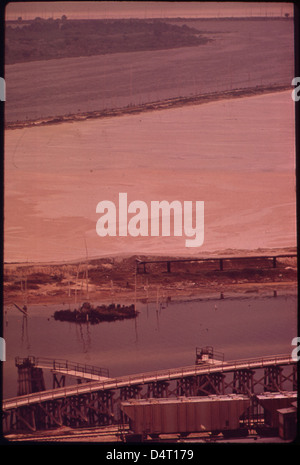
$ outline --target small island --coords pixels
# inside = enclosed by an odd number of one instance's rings
[[[97,324],[103,322],[108,322],[120,320],[127,319],[135,318],[138,313],[135,309],[135,305],[132,304],[128,306],[118,304],[102,305],[94,307],[89,303],[85,301],[79,309],[69,310],[60,310],[55,312],[53,316],[55,320],[72,322],[79,323],[86,323]]]

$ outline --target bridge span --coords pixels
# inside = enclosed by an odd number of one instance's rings
[[[84,383],[50,389],[46,389],[2,400],[3,432],[30,431],[45,430],[65,426],[77,428],[127,424],[129,420],[123,412],[121,407],[127,400],[134,400],[168,398],[194,398],[206,396],[212,396],[216,398],[239,395],[247,396],[251,404],[247,411],[243,420],[249,427],[261,419],[256,412],[258,408],[257,395],[261,393],[279,394],[283,396],[282,402],[290,401],[290,397],[287,393],[297,391],[297,362],[289,355],[276,355],[272,356],[233,361],[207,360],[188,366],[135,374],[118,377],[108,377],[108,372],[103,369],[86,368],[64,362],[52,361],[35,358],[35,370],[49,369],[55,374],[69,375],[86,379]],[[94,377],[99,377],[95,382]]]
[[[10,409],[37,404],[49,401],[103,391],[107,391],[144,385],[152,383],[164,383],[170,381],[196,377],[205,375],[208,376],[218,374],[248,372],[251,376],[254,370],[261,369],[265,369],[277,367],[280,370],[275,370],[278,375],[274,381],[283,381],[285,377],[281,373],[282,366],[292,365],[296,368],[296,361],[289,355],[275,355],[271,356],[249,359],[229,361],[214,361],[214,363],[203,363],[203,364],[135,374],[111,378],[95,375],[94,376],[101,378],[96,381],[37,392],[25,395],[3,400],[2,408],[4,412]],[[50,369],[62,373],[72,374],[72,372],[54,362],[52,367],[41,359],[36,359],[37,366]],[[73,376],[77,377],[82,376],[89,380],[94,379],[88,374],[74,370]],[[277,384],[279,391],[281,387]]]

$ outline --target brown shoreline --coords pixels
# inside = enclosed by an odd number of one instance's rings
[[[5,123],[5,129],[20,129],[24,128],[58,124],[69,122],[84,121],[90,119],[97,119],[136,114],[158,110],[162,110],[181,107],[187,105],[197,105],[235,98],[258,96],[259,95],[284,91],[293,89],[290,85],[269,85],[265,86],[258,86],[241,89],[235,89],[227,91],[217,92],[202,94],[190,97],[179,97],[132,106],[127,107],[88,112],[50,117],[37,120],[10,122]]]
[[[118,304],[140,302],[154,302],[158,305],[168,301],[191,300],[197,298],[221,298],[243,294],[249,297],[263,294],[278,293],[282,294],[297,293],[297,257],[290,257],[278,259],[276,269],[264,259],[260,261],[251,259],[251,252],[246,261],[237,262],[229,258],[226,262],[226,269],[220,271],[214,263],[184,262],[172,265],[172,272],[168,273],[164,264],[152,264],[146,274],[142,272],[136,274],[136,260],[137,256],[106,258],[91,260],[87,263],[81,262],[70,264],[43,265],[33,264],[4,264],[4,282],[3,287],[4,305],[11,305],[15,303],[20,306],[42,304],[46,305],[55,304],[68,304],[73,308],[84,302],[98,302]],[[143,259],[154,259],[159,257],[143,257]]]

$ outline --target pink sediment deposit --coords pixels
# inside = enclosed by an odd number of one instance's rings
[[[282,249],[296,247],[295,139],[294,128],[294,105],[290,90],[240,98],[212,101],[205,105],[191,105],[112,118],[106,118],[18,129],[5,131],[5,229],[4,258],[7,263],[66,262],[109,256],[136,255],[198,256],[229,250],[253,251],[259,249]],[[185,248],[185,237],[99,237],[96,232],[97,215],[96,206],[101,200],[110,200],[116,203],[120,192],[127,192],[129,202],[139,199],[147,203],[158,200],[204,201],[204,241],[202,246],[193,250]]]

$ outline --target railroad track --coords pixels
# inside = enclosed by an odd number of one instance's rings
[[[108,442],[121,442],[120,436],[120,428],[117,424],[116,426],[102,427],[78,429],[71,429],[67,428],[63,430],[57,430],[40,432],[39,434],[13,434],[5,436],[9,442],[55,442],[70,441],[78,442],[91,441],[92,439],[99,440],[100,442],[104,440]],[[127,431],[129,425],[123,425],[122,428],[123,433]]]

